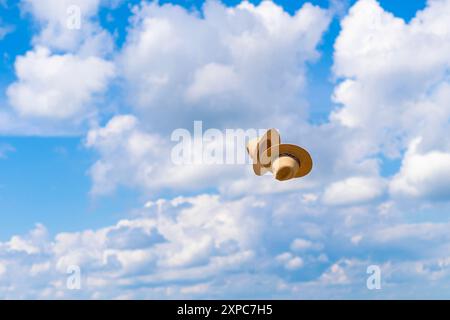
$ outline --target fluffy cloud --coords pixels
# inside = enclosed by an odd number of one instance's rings
[[[416,198],[425,198],[431,200],[450,200],[450,152],[432,151],[425,153],[421,153],[417,150],[421,140],[414,140],[404,158],[402,166],[399,173],[392,180],[390,186],[391,193],[397,196],[404,196]]]
[[[291,243],[291,249],[295,251],[314,250],[318,250],[322,249],[322,245],[318,243],[315,243],[311,241],[305,239],[297,238]]]
[[[304,263],[302,259],[301,258],[297,256],[293,256],[291,253],[287,252],[276,257],[276,260],[284,265],[284,267],[288,270],[296,270],[302,267]]]
[[[101,5],[101,0],[22,0],[22,9],[26,12],[30,13],[41,26],[41,31],[33,40],[34,44],[48,47],[54,50],[61,50],[71,52],[78,52],[85,55],[104,54],[112,51],[113,46],[113,42],[109,33],[102,29],[94,19]]]
[[[344,205],[359,204],[372,201],[380,197],[384,193],[385,184],[382,179],[370,177],[351,177],[341,181],[336,182],[327,187],[324,193],[323,200],[327,205]]]
[[[62,25],[66,26],[67,25],[62,23],[65,22],[67,17],[67,9],[73,5],[77,6],[81,9],[82,15],[87,18],[91,17],[96,14],[100,4],[101,0],[78,0],[74,1],[68,0],[46,0],[42,1],[30,0],[22,0],[23,6],[32,13],[37,20],[47,22],[60,21]]]
[[[449,84],[447,75],[450,62],[449,31],[446,16],[450,11],[450,3],[446,1],[430,1],[427,7],[408,23],[386,11],[374,0],[361,0],[356,3],[342,22],[342,30],[335,44],[334,74],[343,80],[335,90],[334,100],[343,106],[332,114],[331,119],[347,127],[360,128],[367,138],[374,142],[384,154],[390,157],[398,157],[401,152],[418,133],[422,133],[427,144],[437,143],[436,137],[445,135],[449,129],[447,120],[450,114],[448,88]]]
[[[352,226],[341,219],[333,219],[329,212],[311,214],[299,202],[299,198],[292,198],[287,208],[298,207],[293,216],[287,215],[273,199],[265,204],[258,203],[254,196],[229,201],[217,195],[204,194],[193,197],[179,197],[148,202],[136,215],[100,229],[75,232],[62,232],[51,237],[45,227],[38,224],[29,234],[12,236],[9,241],[0,242],[0,291],[5,298],[195,298],[238,296],[244,298],[255,297],[255,287],[260,298],[289,297],[306,298],[369,297],[375,294],[380,298],[408,297],[410,292],[404,288],[405,282],[423,289],[439,288],[439,283],[450,279],[449,264],[445,254],[450,247],[447,223],[394,224],[396,218],[386,221],[373,220],[368,227],[367,218]],[[373,264],[379,265],[382,271],[383,290],[374,293],[366,289],[367,267]],[[66,285],[68,268],[75,265],[81,269],[81,290],[69,290]],[[346,234],[366,228],[358,246],[351,245]],[[400,256],[406,257],[399,263],[390,260]],[[328,217],[328,224],[322,223]],[[431,246],[434,250],[425,250]],[[376,259],[369,259],[374,254]]]
[[[306,4],[292,16],[272,2],[266,1],[256,6],[244,1],[235,7],[226,7],[212,0],[204,5],[201,15],[173,5],[145,4],[135,8],[132,26],[119,61],[129,90],[132,103],[138,113],[143,116],[152,128],[163,132],[179,127],[190,127],[194,120],[202,119],[210,126],[221,127],[225,125],[235,127],[239,125],[256,128],[262,120],[270,117],[272,127],[285,121],[305,120],[306,108],[300,97],[305,81],[305,63],[318,57],[317,46],[330,20],[328,13],[323,9]],[[289,109],[295,111],[287,116]]]
[[[82,58],[71,54],[59,55],[52,55],[47,48],[39,47],[32,51],[28,52],[25,56],[17,58],[15,66],[19,80],[8,88],[7,93],[11,104],[20,115],[24,116],[63,119],[79,116],[82,112],[84,117],[89,117],[95,110],[92,105],[96,94],[103,92],[106,88],[108,82],[114,74],[114,68],[112,64],[96,57]]]
[[[0,113],[1,132],[5,133],[41,135],[78,134],[91,122],[95,123],[105,110],[96,107],[101,103],[106,104],[104,95],[109,89],[110,80],[114,77],[116,68],[112,62],[107,60],[112,55],[113,43],[111,35],[98,24],[97,14],[102,1],[94,0],[60,1],[48,0],[42,1],[22,0],[20,7],[22,13],[31,15],[37,23],[38,33],[33,36],[32,47],[24,56],[16,56],[15,63],[16,81],[8,86],[7,91],[8,105]]]
[[[450,116],[450,84],[448,80],[450,49],[449,42],[450,32],[445,14],[450,12],[450,1],[432,1],[408,23],[383,9],[376,0],[360,0],[350,9],[348,14],[342,21],[342,29],[336,41],[335,46],[333,72],[340,81],[334,90],[334,101],[341,106],[332,112],[330,120],[340,132],[346,128],[352,132],[351,140],[358,140],[367,147],[361,148],[357,159],[351,154],[354,162],[368,161],[379,158],[380,154],[387,158],[396,159],[403,157],[401,172],[396,175],[390,183],[390,194],[396,196],[404,195],[432,199],[444,199],[448,196],[444,191],[450,180],[445,168],[446,155],[450,150],[450,144],[441,137],[448,135],[450,128],[448,120]],[[355,197],[361,196],[365,202],[379,198],[381,187],[375,182],[358,186],[351,194]],[[324,199],[326,203],[333,203],[332,194],[341,189],[351,180],[356,187],[357,182],[347,175],[342,182],[336,182],[327,188]],[[379,175],[379,165],[382,161],[376,160],[374,170],[363,175]],[[411,145],[417,138],[421,139],[420,150],[409,150]],[[336,201],[346,202],[346,196],[342,192],[335,197]],[[433,165],[425,165],[431,161]]]
[[[92,192],[96,194],[102,194],[110,192],[114,190],[118,184],[125,181],[131,186],[135,185],[144,187],[149,176],[154,170],[156,164],[153,160],[157,155],[162,153],[161,139],[139,130],[138,125],[138,121],[134,116],[128,115],[113,117],[105,127],[91,130],[88,135],[86,141],[87,148],[96,148],[103,157],[93,165],[90,171],[94,185]]]
[[[138,287],[145,283],[150,287],[157,288],[178,281],[187,281],[191,283],[200,283],[213,280],[215,275],[222,275],[234,270],[246,268],[247,263],[255,258],[255,252],[263,225],[254,211],[251,199],[224,202],[216,195],[201,195],[196,197],[167,200],[162,199],[148,204],[140,217],[120,221],[115,225],[96,230],[89,230],[73,233],[59,233],[51,240],[46,230],[42,225],[38,225],[28,235],[12,237],[9,241],[0,243],[0,256],[2,275],[0,275],[0,290],[3,296],[20,296],[22,288],[14,287],[20,285],[26,286],[27,280],[34,289],[37,283],[43,283],[44,287],[39,295],[33,291],[29,292],[30,296],[44,297],[48,294],[53,297],[78,295],[65,288],[68,267],[75,265],[80,266],[83,277],[83,289],[79,295],[94,298],[105,297],[114,298],[119,292],[104,290],[112,285],[111,280],[115,280],[119,286]],[[8,278],[14,281],[7,294],[5,287]],[[24,281],[18,281],[21,276]]]
[[[100,158],[91,168],[90,173],[93,180],[93,194],[107,194],[113,191],[120,185],[161,193],[162,190],[199,190],[216,184],[218,180],[227,181],[236,178],[244,172],[250,171],[250,165],[247,169],[242,165],[203,164],[199,163],[176,164],[172,156],[172,148],[176,145],[156,134],[151,134],[144,130],[142,123],[133,115],[121,115],[113,118],[103,127],[90,130],[86,140],[86,146],[98,152]]]

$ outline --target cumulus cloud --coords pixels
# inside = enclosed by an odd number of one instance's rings
[[[432,1],[408,23],[383,9],[376,0],[359,0],[341,22],[342,29],[335,43],[333,73],[339,80],[332,97],[339,107],[331,113],[330,120],[336,134],[342,135],[347,130],[352,133],[343,146],[356,143],[359,147],[354,151],[340,152],[339,156],[353,164],[346,168],[346,174],[326,188],[323,198],[326,204],[369,202],[378,199],[383,193],[384,186],[379,178],[381,155],[389,159],[399,159],[403,157],[401,170],[389,183],[390,196],[404,195],[430,199],[444,199],[447,195],[442,191],[450,181],[445,172],[445,164],[439,164],[450,150],[449,143],[441,138],[448,135],[450,112],[450,85],[448,78],[450,48],[448,44],[449,32],[444,12],[450,12],[449,1]],[[363,184],[350,170],[359,168],[362,161],[372,165],[372,169],[356,175],[375,177]],[[415,157],[411,151],[405,152],[419,136],[421,140],[420,149]],[[436,170],[424,169],[426,161],[433,161]],[[344,189],[353,190],[346,195]],[[356,199],[348,199],[349,194]]]
[[[39,47],[32,51],[28,52],[25,56],[17,58],[15,66],[18,77],[18,81],[9,86],[7,93],[11,104],[19,114],[23,116],[62,119],[78,116],[82,113],[85,118],[96,111],[92,107],[95,95],[106,90],[108,82],[114,74],[114,66],[110,63],[96,57],[82,58],[71,54],[59,55],[52,55],[49,50],[43,47]]]
[[[385,184],[383,180],[379,178],[369,177],[351,177],[341,181],[336,182],[327,187],[323,196],[323,201],[329,205],[344,205],[359,204],[372,201],[380,197],[383,193],[385,188]]]
[[[411,144],[403,160],[402,166],[399,173],[394,177],[390,184],[390,192],[395,196],[403,196],[422,199],[437,200],[450,200],[450,153],[435,150],[424,153],[420,153],[417,149],[422,139],[415,139]]]
[[[143,190],[150,190],[158,192],[162,190],[199,190],[203,188],[210,187],[220,180],[224,181],[231,180],[250,170],[250,166],[214,164],[206,165],[202,163],[187,163],[175,164],[172,155],[172,148],[176,145],[159,135],[148,133],[143,127],[142,123],[133,115],[121,115],[113,118],[103,127],[91,129],[87,136],[85,145],[99,153],[100,159],[91,167],[90,172],[93,182],[92,192],[99,195],[111,193],[120,185]]]
[[[296,239],[295,238],[291,244],[290,248],[295,251],[314,250],[318,250],[322,249],[323,246],[319,243],[315,243],[309,240],[299,238]]]
[[[3,296],[17,297],[24,293],[23,288],[9,287],[9,293],[3,291],[8,278],[13,280],[13,286],[27,284],[32,288],[41,283],[44,287],[39,294],[35,291],[29,291],[30,296],[43,298],[48,294],[52,297],[77,295],[65,287],[66,272],[69,266],[78,265],[82,272],[85,291],[78,292],[83,296],[92,298],[104,297],[115,298],[121,291],[109,292],[104,290],[111,286],[114,279],[119,285],[125,285],[131,288],[145,283],[150,287],[158,287],[178,281],[199,282],[210,281],[217,275],[225,274],[233,270],[246,268],[246,264],[254,258],[262,226],[256,215],[252,213],[251,199],[224,202],[216,195],[200,195],[192,198],[176,198],[172,200],[161,199],[148,205],[140,217],[122,220],[114,225],[96,230],[57,234],[53,239],[49,238],[47,231],[44,226],[39,225],[26,236],[13,236],[9,241],[0,243],[0,258],[2,269],[0,280],[0,290]],[[24,281],[17,281],[21,276]]]
[[[181,197],[151,201],[133,217],[123,219],[112,225],[97,229],[74,232],[61,232],[51,237],[43,225],[38,224],[29,234],[12,236],[10,240],[0,243],[0,292],[7,298],[194,298],[238,296],[243,297],[255,297],[255,288],[259,288],[258,298],[287,297],[309,298],[326,297],[370,297],[365,285],[367,266],[375,263],[381,265],[383,285],[392,289],[379,292],[380,297],[390,297],[394,291],[397,298],[410,296],[408,290],[399,291],[406,278],[411,285],[431,289],[450,277],[444,253],[449,250],[448,224],[438,223],[395,224],[395,220],[363,222],[350,226],[340,218],[334,219],[329,211],[312,215],[303,207],[292,216],[280,213],[280,204],[273,200],[262,205],[254,196],[231,200],[217,195],[203,194],[193,197]],[[80,266],[82,286],[80,290],[69,290],[66,286],[68,266]],[[351,234],[366,227],[364,239],[356,246],[346,247],[343,241],[347,233]],[[394,263],[389,259],[403,254],[409,257],[400,263]],[[378,254],[375,260],[368,260],[368,256],[389,248],[384,257]],[[299,206],[299,199],[292,198],[286,209]],[[434,250],[419,250],[431,246]],[[328,217],[328,224],[322,223]]]
[[[335,101],[342,106],[331,115],[331,119],[346,127],[360,128],[367,140],[373,141],[387,157],[399,157],[401,152],[418,133],[422,132],[428,144],[436,143],[436,137],[445,135],[449,129],[447,120],[450,114],[448,88],[448,74],[450,51],[449,39],[450,35],[445,16],[450,10],[449,1],[430,1],[427,7],[408,23],[385,11],[376,0],[361,0],[356,3],[342,22],[342,30],[335,43],[334,64],[333,68],[336,76],[342,79],[334,94]]]
[[[112,36],[100,26],[94,19],[97,14],[102,2],[101,0],[22,0],[21,7],[23,11],[31,14],[41,27],[40,33],[34,37],[33,41],[35,45],[46,46],[53,50],[73,52],[78,52],[84,55],[99,55],[111,52],[113,45]]]
[[[300,96],[305,83],[305,64],[319,56],[316,48],[331,18],[325,10],[307,3],[292,16],[271,1],[265,1],[256,6],[245,1],[234,7],[226,7],[216,2],[210,1],[205,4],[201,13],[188,11],[178,6],[143,3],[134,9],[133,22],[119,61],[128,89],[132,92],[131,101],[137,112],[144,117],[151,127],[164,132],[174,128],[191,126],[193,120],[201,119],[215,127],[246,125],[254,128],[265,118],[271,118],[271,127],[281,123],[281,117],[286,121],[305,120],[306,108]],[[284,112],[296,110],[288,116]],[[271,108],[271,114],[266,113]]]
[[[57,1],[50,0],[40,1],[22,0],[20,4],[22,14],[30,14],[36,22],[38,32],[33,36],[32,47],[24,56],[16,56],[14,68],[17,80],[9,85],[6,91],[9,104],[0,113],[1,132],[24,135],[32,134],[42,135],[79,134],[81,130],[85,130],[87,123],[97,122],[99,115],[103,113],[105,108],[96,108],[101,104],[108,105],[103,95],[107,93],[110,84],[116,73],[116,66],[109,59],[113,51],[113,41],[111,35],[99,25],[97,14],[103,2],[95,0]]]
[[[137,128],[138,120],[133,116],[127,116],[117,116],[110,120],[105,128],[100,128],[91,130],[88,135],[86,141],[87,148],[96,148],[103,157],[92,166],[90,172],[94,183],[93,192],[97,194],[112,192],[121,181],[126,181],[132,185],[144,185],[155,164],[152,159],[158,154],[162,154],[161,142],[158,138],[141,131]]]
[[[284,252],[286,253],[281,254],[275,258],[277,261],[283,264],[284,267],[288,270],[296,270],[302,267],[304,263],[302,259],[298,256],[294,256],[290,253],[288,252]]]

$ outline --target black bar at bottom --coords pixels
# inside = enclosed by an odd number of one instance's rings
[[[15,318],[31,313],[47,315],[59,315],[57,319],[62,319],[66,315],[72,317],[78,317],[83,320],[88,316],[90,318],[96,314],[103,316],[110,314],[116,319],[122,319],[131,320],[136,318],[143,319],[228,319],[307,319],[326,316],[342,316],[362,318],[377,316],[386,318],[395,308],[403,317],[409,315],[418,317],[421,312],[429,317],[429,311],[438,312],[440,307],[444,313],[450,305],[449,301],[340,301],[332,300],[328,301],[266,300],[149,300],[127,301],[78,301],[0,301],[0,309],[4,312],[13,311]]]

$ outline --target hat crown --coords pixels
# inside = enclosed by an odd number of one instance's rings
[[[251,140],[250,140],[247,145],[247,151],[254,162],[258,160],[258,149],[259,143],[258,138],[256,138]]]
[[[269,129],[263,136],[255,138],[251,140],[247,143],[247,151],[250,157],[253,161],[253,168],[256,175],[262,175],[268,171],[269,171],[271,163],[270,159],[265,156],[264,155],[267,150],[281,143],[279,134],[276,129]]]
[[[290,156],[283,156],[276,158],[272,163],[271,170],[277,180],[282,181],[288,180],[293,178],[298,170],[299,169],[299,165],[298,160]]]

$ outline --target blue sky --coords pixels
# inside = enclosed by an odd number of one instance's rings
[[[450,0],[277,1],[260,3],[179,1],[150,2],[85,0],[81,1],[0,1],[0,215],[0,297],[53,298],[253,297],[252,292],[259,291],[262,298],[385,298],[422,297],[449,298],[450,289],[442,284],[450,278],[448,225],[450,177],[450,143],[441,139],[450,132],[449,29]],[[167,158],[171,148],[170,133],[179,126],[192,131],[193,120],[202,120],[210,129],[278,127],[284,140],[296,141],[310,150],[316,163],[312,175],[288,184],[277,184],[268,177],[254,177],[249,166],[218,166],[206,171],[196,167],[175,168]],[[66,266],[79,265],[83,273],[84,289],[75,292],[65,289]],[[383,288],[374,292],[365,288],[366,267],[373,264],[381,266]],[[79,4],[83,18],[81,30],[70,30],[65,26],[67,5]],[[273,105],[280,114],[270,115]]]

